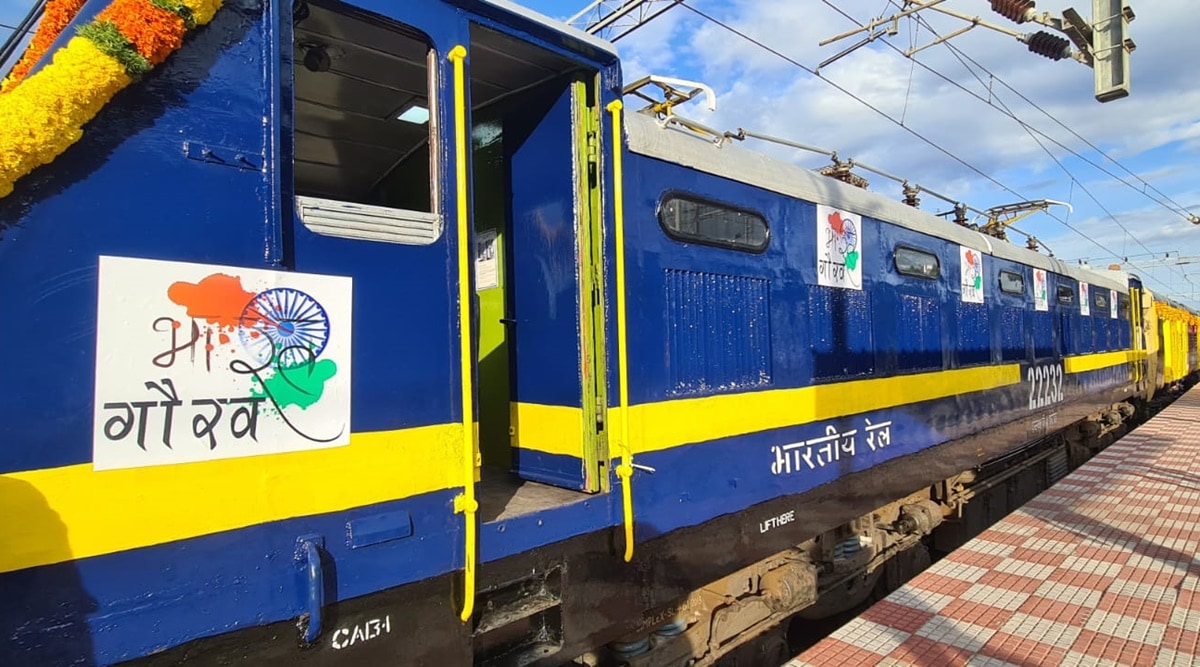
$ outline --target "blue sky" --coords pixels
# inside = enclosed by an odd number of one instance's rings
[[[1039,238],[1060,258],[1103,266],[1129,258],[1126,268],[1142,276],[1152,288],[1200,308],[1200,229],[1142,192],[1200,214],[1200,88],[1188,27],[1195,0],[1144,0],[1132,2],[1137,15],[1130,32],[1138,47],[1132,57],[1132,96],[1102,105],[1092,98],[1092,71],[1074,61],[1053,61],[1031,54],[1011,37],[978,28],[950,42],[986,70],[970,71],[948,47],[934,46],[915,58],[953,83],[925,70],[878,41],[822,69],[823,81],[679,6],[618,43],[627,82],[650,72],[701,81],[717,91],[718,109],[710,113],[697,103],[679,112],[719,129],[745,128],[836,151],[982,209],[1024,198],[1045,198],[1071,202],[1074,212],[1056,207],[1053,218],[1039,213],[1016,225]],[[811,68],[856,39],[820,48],[817,42],[857,26],[833,7],[861,22],[896,11],[889,0],[686,0],[690,4]],[[835,82],[1015,191],[1009,192],[935,149],[825,82]],[[1023,32],[1035,30],[1028,24],[1016,26],[990,11],[987,0],[948,0],[944,5]],[[565,19],[588,4],[581,0],[516,0],[551,17]],[[901,49],[930,42],[932,33],[910,21],[901,21],[898,34],[887,39]],[[828,164],[824,157],[747,141],[746,145],[811,168]],[[998,108],[1004,106],[1022,121],[1135,186],[1126,185],[1040,136],[1044,149],[1025,128]],[[26,13],[30,0],[0,0],[0,23],[13,25]],[[1088,0],[1042,0],[1036,9],[1057,14],[1071,5],[1090,15]],[[933,29],[944,34],[965,24],[925,12]],[[872,190],[899,197],[899,186],[869,173]],[[950,207],[926,195],[921,207],[940,212]],[[1007,84],[1053,116],[1053,120],[1002,85]],[[1118,166],[1086,144],[1091,143],[1119,162]],[[1167,252],[1181,255],[1180,261],[1163,259]]]
[[[1200,228],[1169,209],[1176,205],[1200,215],[1200,81],[1182,17],[1194,13],[1194,0],[1133,1],[1137,19],[1129,25],[1138,49],[1132,54],[1131,97],[1103,104],[1094,101],[1092,70],[1071,60],[1053,61],[1032,54],[1012,37],[978,28],[952,40],[955,49],[983,67],[972,72],[946,46],[933,46],[915,58],[946,78],[930,72],[878,41],[821,69],[822,77],[854,93],[1016,192],[1011,193],[935,149],[832,86],[680,6],[618,42],[627,81],[651,72],[708,83],[717,92],[718,109],[711,114],[698,103],[679,112],[722,130],[744,128],[832,150],[983,209],[1023,199],[1043,198],[1070,202],[1075,210],[1051,209],[1057,219],[1039,213],[1016,224],[1066,260],[1085,259],[1098,268],[1127,259],[1126,268],[1146,278],[1151,288],[1200,307]],[[818,42],[858,26],[834,7],[862,23],[898,11],[888,0],[686,0],[689,4],[811,68],[858,40],[858,36],[821,48]],[[987,0],[948,0],[946,6],[1025,33],[1040,29],[1030,24],[1018,26],[991,12]],[[890,42],[902,50],[930,43],[933,34],[904,19]],[[829,164],[824,157],[747,141],[747,145],[812,168]],[[1092,12],[1088,0],[1041,0],[1036,9],[1056,14],[1073,5],[1086,17]],[[524,4],[561,18],[575,13],[575,4],[545,0],[525,0]],[[930,25],[942,35],[967,24],[925,11]],[[873,190],[899,198],[899,185],[865,172]],[[1055,145],[1055,140],[1137,187],[1131,188]],[[925,195],[921,208],[941,213],[950,206]],[[1044,147],[1002,108],[1053,140],[1034,134]],[[1002,81],[1054,117],[1047,116],[1003,86]],[[1165,207],[1142,193],[1174,201]],[[1182,254],[1181,260],[1163,260],[1167,252]],[[1088,143],[1120,162],[1115,165]]]

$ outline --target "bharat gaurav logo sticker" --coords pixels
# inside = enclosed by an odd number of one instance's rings
[[[817,236],[816,240],[818,285],[857,290],[862,290],[862,222],[860,216],[822,205],[817,205]]]

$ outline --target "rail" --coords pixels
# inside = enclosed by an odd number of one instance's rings
[[[625,540],[624,561],[631,562],[634,552],[634,522],[631,485],[633,473],[633,456],[629,441],[629,415],[626,304],[625,285],[622,148],[621,133],[621,112],[623,105],[620,100],[614,100],[605,107],[610,112],[612,120],[614,215],[618,360],[620,423],[621,433],[618,448],[621,454],[621,462],[615,470],[622,484],[622,499]]]
[[[454,498],[454,512],[464,514],[464,561],[463,608],[459,618],[464,622],[469,621],[473,613],[475,590],[476,550],[476,515],[478,504],[475,495],[475,441],[472,360],[470,270],[467,184],[466,151],[466,112],[464,62],[467,52],[465,46],[455,45],[447,55],[453,65],[455,153],[455,175],[457,206],[457,223],[460,362],[462,417],[462,451],[463,493]]]

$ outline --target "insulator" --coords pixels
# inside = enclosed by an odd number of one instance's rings
[[[991,0],[992,10],[1019,24],[1025,22],[1030,11],[1034,9],[1036,3],[1032,0]]]
[[[953,221],[960,226],[968,226],[968,221],[966,216],[967,212],[967,205],[959,204],[954,207],[954,212],[955,216]]]
[[[1056,61],[1069,56],[1069,41],[1065,38],[1054,35],[1043,31],[1039,31],[1029,37],[1027,44],[1029,51]]]
[[[868,180],[850,171],[850,166],[845,163],[840,163],[819,169],[818,173],[841,181],[863,189],[869,188],[869,184]]]

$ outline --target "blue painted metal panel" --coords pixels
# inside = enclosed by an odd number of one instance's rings
[[[138,84],[116,97],[88,127],[83,138],[53,165],[22,179],[13,195],[0,201],[0,286],[0,304],[10,324],[0,335],[0,383],[24,389],[0,403],[0,440],[17,445],[0,450],[0,473],[90,462],[97,256],[107,254],[354,276],[354,366],[373,371],[353,374],[352,424],[356,432],[446,422],[456,417],[456,379],[449,362],[456,351],[447,274],[452,235],[425,249],[316,237],[295,222],[290,196],[290,136],[290,70],[278,67],[276,22],[263,19],[265,6],[253,0],[228,0],[210,25],[190,36],[185,47]],[[169,544],[0,575],[6,601],[0,607],[0,626],[16,633],[0,646],[0,664],[110,663],[147,654],[187,640],[297,616],[303,607],[292,558],[297,534],[320,533],[337,568],[326,599],[340,601],[461,567],[461,520],[451,513],[451,490],[412,499],[314,517],[299,518]],[[466,21],[450,7],[427,3],[387,8],[427,28],[436,42],[455,43]],[[385,511],[410,514],[412,539],[395,529],[389,539],[348,551],[347,529]],[[266,162],[266,174],[187,159],[183,143],[227,147]],[[286,130],[264,128],[262,118],[281,118]],[[442,126],[449,126],[449,105],[445,105]],[[291,6],[279,8],[290,25]]]
[[[670,375],[668,392],[677,395],[692,395],[736,389],[746,389],[769,384],[771,380],[771,357],[769,307],[770,282],[766,279],[666,269],[666,313],[668,320],[666,360]]]
[[[78,35],[78,29],[89,23],[111,3],[106,0],[86,0],[75,15],[54,40],[29,71],[27,77],[37,73],[41,68],[50,63],[54,54],[67,44],[70,40]]]
[[[510,163],[505,172],[510,175],[511,199],[510,272],[508,295],[515,324],[508,332],[513,355],[512,400],[518,402],[579,407],[582,395],[579,343],[579,285],[575,227],[576,223],[571,98],[569,89],[562,90],[540,107],[525,106],[505,120],[505,150]]]
[[[267,217],[264,203],[273,197],[264,174],[186,159],[182,142],[236,147],[250,154],[264,153],[262,118],[271,114],[262,93],[263,67],[246,65],[261,62],[264,45],[261,5],[254,0],[231,0],[208,27],[189,38],[188,47],[161,65],[135,88],[118,95],[89,126],[82,139],[53,165],[22,178],[13,194],[0,201],[0,308],[8,324],[0,334],[0,385],[22,388],[0,401],[0,441],[21,444],[0,449],[0,472],[83,463],[91,460],[91,426],[98,255],[107,254],[273,268],[278,264],[278,221]]]
[[[872,340],[872,323],[871,292],[809,285],[808,290],[809,342],[811,350],[814,381],[868,377],[874,372],[875,362]],[[883,314],[883,307],[874,312]]]
[[[675,165],[632,154],[627,156],[626,204],[627,292],[629,299],[629,367],[637,371],[630,384],[630,401],[635,404],[688,395],[745,390],[746,384],[732,380],[714,386],[707,376],[742,377],[760,387],[797,386],[808,382],[809,351],[795,332],[808,327],[803,268],[811,263],[809,278],[815,282],[815,255],[811,240],[815,208],[754,187],[700,173]],[[771,231],[767,249],[760,254],[677,241],[666,236],[655,214],[661,197],[668,191],[695,192],[710,201],[732,203],[765,216]],[[690,355],[683,349],[700,345],[704,333],[688,331],[693,325],[714,327],[713,331],[743,332],[728,350],[729,338]],[[610,359],[616,359],[615,336],[610,338]],[[699,275],[724,277],[709,284]],[[700,389],[699,376],[704,375],[705,387]]]
[[[970,366],[990,363],[992,357],[990,316],[991,312],[986,304],[967,303],[959,299],[955,307],[955,318],[957,325],[956,342],[958,366]]]
[[[1077,341],[1076,354],[1088,354],[1096,351],[1094,326],[1092,317],[1079,314],[1076,320],[1077,328]]]
[[[584,463],[581,457],[552,454],[528,448],[513,448],[512,470],[516,472],[523,478],[572,489],[583,489]]]
[[[324,537],[325,555],[334,567],[326,569],[326,604],[441,574],[462,565],[461,518],[449,512],[455,492],[449,490],[338,513],[292,519],[132,551],[0,574],[0,589],[6,591],[0,609],[0,627],[5,629],[5,641],[0,642],[0,665],[110,664],[148,654],[189,640],[296,617],[305,609],[306,592],[294,558],[297,536],[311,534]],[[413,518],[412,536],[354,550],[349,543],[348,525],[383,513],[406,512]],[[298,638],[284,638],[280,641],[290,647]]]
[[[1029,311],[1033,310],[1032,283],[1032,275],[1028,267],[1012,262],[992,258],[991,262],[985,262],[985,272],[988,288],[986,302],[991,312],[991,318],[994,323],[994,345],[999,348],[999,360],[1004,361],[1023,361],[1031,358],[1031,342],[1029,338]],[[1016,295],[1003,292],[1000,288],[999,278],[1001,270],[1022,274],[1026,282],[1024,294]]]
[[[578,501],[514,517],[486,521],[481,525],[479,548],[481,562],[490,562],[569,538],[603,529],[620,523],[622,512],[619,492],[597,495],[579,495]],[[572,461],[548,462],[543,459],[539,464],[546,468],[569,469]],[[581,462],[573,457],[557,456],[561,459],[573,459],[577,468]],[[539,457],[555,457],[556,455],[533,452]],[[523,456],[530,452],[526,449],[519,454]]]
[[[897,370],[902,371],[935,370],[942,368],[942,348],[943,338],[940,313],[940,299],[930,296],[910,294],[899,294],[899,306],[898,331],[901,344],[898,351]]]
[[[1069,303],[1058,303],[1058,315],[1060,331],[1060,350],[1063,355],[1067,356],[1080,354],[1080,324],[1079,288],[1078,281],[1065,276],[1056,276],[1057,284],[1070,288],[1073,298]]]
[[[1093,325],[1093,336],[1095,352],[1100,352],[1111,351],[1109,314],[1107,308],[1103,308],[1103,312],[1098,312],[1094,302],[1093,304],[1091,317]]]
[[[1056,318],[1051,311],[1034,311],[1029,313],[1030,330],[1035,358],[1041,359],[1055,356],[1055,331],[1057,327]]]
[[[880,228],[879,235],[880,281],[868,288],[874,301],[873,320],[876,350],[880,365],[876,372],[883,375],[948,368],[953,346],[945,322],[943,303],[959,297],[950,288],[951,278],[958,283],[958,247],[943,240],[896,226],[876,223]],[[896,265],[895,254],[901,248],[932,254],[937,258],[941,273],[935,278],[921,277],[900,273]]]
[[[780,429],[638,455],[641,463],[659,470],[653,474],[636,472],[633,484],[634,504],[638,512],[637,535],[641,541],[781,496],[803,492],[880,463],[932,447],[975,427],[1012,420],[1025,411],[1023,385],[1005,389],[869,413],[807,425]],[[969,414],[977,415],[979,420],[970,425],[959,416]],[[1016,408],[1001,412],[995,407],[1006,403]],[[888,432],[887,445],[883,444],[883,426]]]

